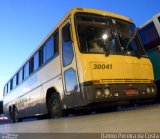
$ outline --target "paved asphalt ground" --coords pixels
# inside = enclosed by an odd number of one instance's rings
[[[0,133],[160,133],[160,104],[155,104],[151,105],[147,105],[135,108],[121,109],[119,111],[109,112],[97,113],[93,113],[89,115],[85,115],[73,116],[65,117],[57,119],[53,119],[35,120],[31,119],[31,121],[24,122],[12,124],[12,123],[5,124],[1,124],[0,127]]]

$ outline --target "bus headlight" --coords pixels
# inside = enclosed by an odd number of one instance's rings
[[[104,88],[104,94],[105,96],[109,96],[110,95],[110,91],[107,87],[105,90]]]
[[[155,92],[155,88],[153,87],[151,87],[151,92],[154,93]]]
[[[144,91],[142,91],[142,95],[145,95],[147,93]]]
[[[96,97],[100,97],[102,93],[100,90],[97,90],[96,93]]]
[[[150,93],[151,91],[151,90],[148,86],[147,88],[147,93]]]

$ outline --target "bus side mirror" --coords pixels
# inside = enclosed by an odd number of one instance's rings
[[[71,35],[70,28],[70,24],[69,23],[63,27],[63,39],[66,43],[67,42],[71,41]]]

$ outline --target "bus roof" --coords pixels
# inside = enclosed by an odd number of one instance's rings
[[[114,13],[110,12],[108,12],[100,10],[95,9],[83,8],[74,8],[70,10],[62,19],[50,32],[40,44],[38,48],[31,54],[31,56],[41,47],[48,38],[61,24],[70,16],[75,14],[76,13],[81,12],[88,13],[92,13],[106,16],[110,16],[116,18],[117,18],[128,21],[128,22],[132,22],[133,24],[133,21],[129,18],[126,17],[119,14]],[[24,63],[25,64],[27,61]]]
[[[78,12],[93,13],[102,15],[106,16],[110,16],[113,17],[118,18],[129,21],[129,22],[133,22],[132,21],[130,18],[123,16],[119,14],[114,13],[101,10],[94,9],[84,8],[74,8],[68,13],[73,13],[74,14]]]
[[[74,8],[70,10],[62,19],[48,34],[38,46],[25,61],[20,67],[6,83],[5,86],[15,75],[15,73],[16,75],[18,71],[19,73],[19,71],[29,60],[41,47],[47,40],[49,37],[49,36],[53,34],[56,30],[66,19],[72,15],[74,15],[74,14],[79,12],[90,13],[97,14],[105,16],[108,16],[120,19],[133,23],[133,21],[129,18],[119,14],[114,13],[101,10],[86,8]]]

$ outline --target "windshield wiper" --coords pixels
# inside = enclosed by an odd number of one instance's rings
[[[109,56],[110,52],[110,49],[107,49],[105,46],[105,56]]]
[[[139,58],[141,58],[142,57],[139,51],[137,50],[134,51],[136,56]]]
[[[108,47],[104,46],[103,49],[105,53],[105,56],[109,56],[111,48],[112,47],[106,48]]]
[[[126,46],[125,45],[125,49],[126,47],[127,49],[130,44],[134,39],[137,33],[136,29],[133,35],[129,40]]]
[[[137,31],[136,29],[133,35],[129,40],[126,46],[125,47],[128,51],[128,48],[132,41],[134,40],[137,33]],[[133,50],[135,54],[138,58],[141,58],[141,55],[139,51],[137,50]]]

